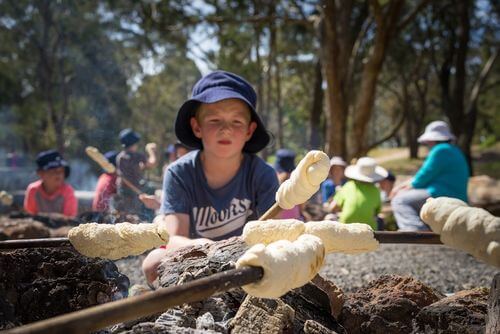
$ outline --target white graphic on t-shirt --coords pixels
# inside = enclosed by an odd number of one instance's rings
[[[252,214],[251,205],[251,201],[248,199],[241,199],[233,198],[229,207],[218,212],[212,206],[202,207],[193,207],[193,215],[196,226],[196,231],[200,236],[208,238],[214,238],[222,236],[231,232],[243,226],[247,222],[247,217]]]

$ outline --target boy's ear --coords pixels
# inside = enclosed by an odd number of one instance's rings
[[[191,127],[193,132],[196,137],[200,139],[202,138],[201,133],[201,128],[195,117],[191,117],[190,122]]]
[[[255,131],[257,127],[257,123],[252,121],[253,122],[250,122],[247,133],[247,136],[246,141],[250,140],[250,139]]]

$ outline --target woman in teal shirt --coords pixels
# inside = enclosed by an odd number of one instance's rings
[[[469,170],[466,159],[460,149],[451,143],[455,139],[446,122],[441,121],[435,121],[426,126],[425,133],[418,138],[419,143],[429,146],[430,150],[428,155],[422,166],[411,180],[397,188],[393,192],[392,206],[399,230],[428,230],[428,226],[420,220],[419,213],[422,206],[429,197],[439,197],[443,196],[457,198],[467,202],[467,189]]]

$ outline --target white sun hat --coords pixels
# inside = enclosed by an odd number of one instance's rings
[[[372,158],[367,157],[363,157],[358,159],[355,165],[351,165],[346,168],[345,172],[345,176],[351,179],[360,181],[373,183],[385,179],[389,173],[383,167],[377,166],[376,161]]]
[[[456,138],[451,132],[449,127],[447,123],[443,121],[433,121],[427,125],[423,134],[418,138],[418,142],[421,143],[432,141],[444,141],[453,140]]]
[[[333,165],[342,166],[347,166],[347,163],[342,159],[343,158],[339,156],[335,156],[330,159],[330,166],[335,166]]]

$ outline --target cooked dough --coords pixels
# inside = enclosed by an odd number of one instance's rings
[[[424,205],[421,211],[421,219],[428,224],[433,231],[441,235],[440,239],[445,245],[466,251],[478,259],[500,268],[500,218],[496,217],[492,215],[484,209],[464,206],[465,203],[451,198],[442,197],[435,199],[429,199]]]
[[[374,251],[378,249],[379,243],[374,237],[374,233],[372,229],[369,225],[360,223],[354,223],[346,224],[328,220],[324,221],[314,221],[305,224],[305,233],[317,236],[323,241],[326,253],[332,253],[339,252],[349,254],[356,254]]]
[[[305,231],[305,227],[303,222],[295,219],[281,219],[279,220],[249,221],[244,227],[242,237],[246,244],[251,246],[260,243],[267,245],[278,240],[285,240],[294,241]]]
[[[133,224],[125,222],[113,225],[92,223],[80,225],[71,229],[68,234],[68,238],[77,251],[86,256],[91,257],[99,257],[114,260],[132,255],[139,255],[150,249],[167,243],[169,238],[168,233],[157,224],[142,223],[138,224]]]
[[[145,149],[148,153],[153,154],[154,154],[157,148],[157,144],[153,142],[151,142],[146,144]]]
[[[116,171],[116,167],[106,159],[102,153],[96,148],[94,147],[88,146],[87,148],[86,146],[86,151],[87,155],[93,159],[95,161],[108,173],[113,173]]]
[[[441,234],[441,231],[450,214],[458,207],[468,207],[467,203],[464,202],[458,199],[446,197],[441,197],[437,198],[430,198],[427,200],[428,206],[427,204],[423,206],[420,212],[421,219],[430,226],[432,230],[436,233]]]
[[[281,208],[286,209],[291,209],[296,205],[301,204],[308,200],[312,195],[318,191],[321,183],[327,178],[330,167],[328,155],[320,151],[314,150],[307,153],[305,157],[300,161],[296,168],[291,174],[290,179],[286,180],[279,188],[276,194],[276,201]]]
[[[237,260],[236,267],[239,268],[245,266],[259,266],[263,268],[264,272],[263,278],[258,282],[243,286],[243,289],[250,295],[263,298],[278,298],[293,289],[304,285],[312,279],[318,272],[323,262],[325,253],[323,244],[319,238],[315,236],[304,234],[294,241],[282,240],[277,241],[268,245],[260,244],[255,245],[248,250]]]

